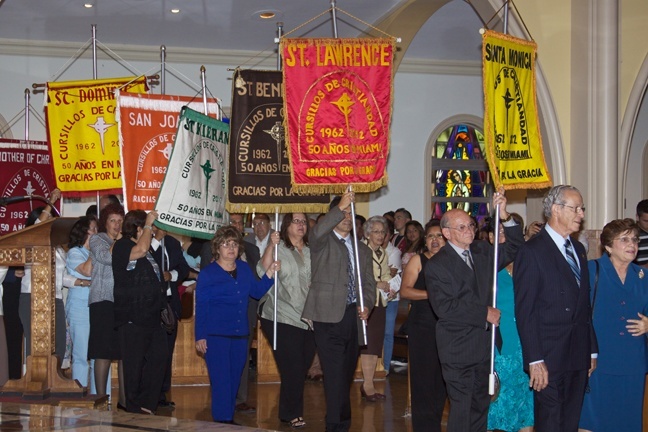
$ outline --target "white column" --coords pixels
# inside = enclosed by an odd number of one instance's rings
[[[600,229],[608,222],[619,217],[620,202],[618,164],[619,143],[618,139],[619,129],[618,95],[619,91],[618,79],[619,39],[619,7],[618,0],[598,0],[592,3],[592,48],[591,115],[592,124],[589,126],[591,137],[589,148],[592,165],[588,170],[589,175],[587,224],[590,229]]]

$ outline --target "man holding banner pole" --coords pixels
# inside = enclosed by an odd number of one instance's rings
[[[357,253],[361,276],[363,280],[364,290],[360,293],[356,277],[352,232],[353,224],[350,208],[355,199],[354,193],[348,190],[341,198],[337,197],[331,202],[329,211],[313,229],[309,237],[311,253],[312,283],[301,317],[312,325],[324,376],[324,386],[327,409],[326,418],[326,431],[331,432],[344,432],[349,430],[351,423],[350,389],[359,355],[359,344],[363,343],[360,320],[365,320],[369,317],[370,309],[375,303],[375,280],[373,276],[372,255],[368,247],[362,243],[358,244]],[[360,295],[363,299],[364,308],[358,308]]]
[[[485,241],[475,241],[475,227],[471,217],[463,209],[452,209],[444,214],[441,220],[442,232],[448,243],[427,262],[424,272],[430,302],[439,319],[436,331],[439,357],[450,403],[450,411],[447,432],[485,432],[487,428],[487,419],[489,403],[488,386],[491,338],[492,329],[499,324],[500,311],[491,306],[494,255],[496,248]],[[501,188],[493,197],[493,207],[499,207],[507,241],[499,246],[498,270],[514,259],[518,248],[523,242],[522,228],[513,221],[506,209],[506,199]]]

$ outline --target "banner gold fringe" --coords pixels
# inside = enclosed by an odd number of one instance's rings
[[[342,194],[347,191],[348,184],[324,184],[312,185],[296,184],[293,182],[292,187],[294,191],[303,193],[318,194],[323,194],[327,193],[332,194]],[[388,184],[388,177],[386,173],[380,180],[369,183],[350,183],[354,192],[365,193],[370,193],[375,191]]]
[[[274,213],[278,210],[281,214],[297,212],[302,213],[326,213],[329,209],[329,203],[315,204],[286,204],[278,205],[254,203],[234,204],[226,201],[226,209],[230,214],[234,213],[245,214],[247,209],[248,214],[253,208],[256,213]]]

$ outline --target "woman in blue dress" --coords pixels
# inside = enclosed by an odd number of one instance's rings
[[[503,342],[501,352],[496,349],[495,368],[500,380],[500,388],[498,398],[489,406],[488,423],[488,430],[500,430],[508,432],[525,431],[533,431],[533,393],[529,387],[529,378],[523,370],[521,345],[515,321],[513,281],[512,277],[513,262],[498,273],[497,307],[501,312],[500,330]],[[494,243],[494,225],[491,220],[487,227],[490,242]],[[500,224],[499,231],[499,243],[506,241],[504,230]]]
[[[645,334],[648,329],[648,282],[645,269],[632,263],[638,253],[639,229],[633,219],[619,219],[608,223],[601,232],[600,240],[605,252],[601,258],[589,262],[593,323],[599,346],[597,368],[589,378],[589,390],[585,395],[579,426],[582,430],[600,432],[612,431],[641,432],[645,375],[648,371],[648,363]]]

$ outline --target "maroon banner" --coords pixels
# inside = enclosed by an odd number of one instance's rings
[[[5,198],[36,195],[48,198],[55,185],[47,142],[41,141],[29,141],[0,138],[0,163],[2,167],[0,171],[0,197]],[[24,228],[27,217],[32,210],[46,204],[40,201],[26,199],[26,200],[8,204],[0,207],[0,235],[4,235]]]

